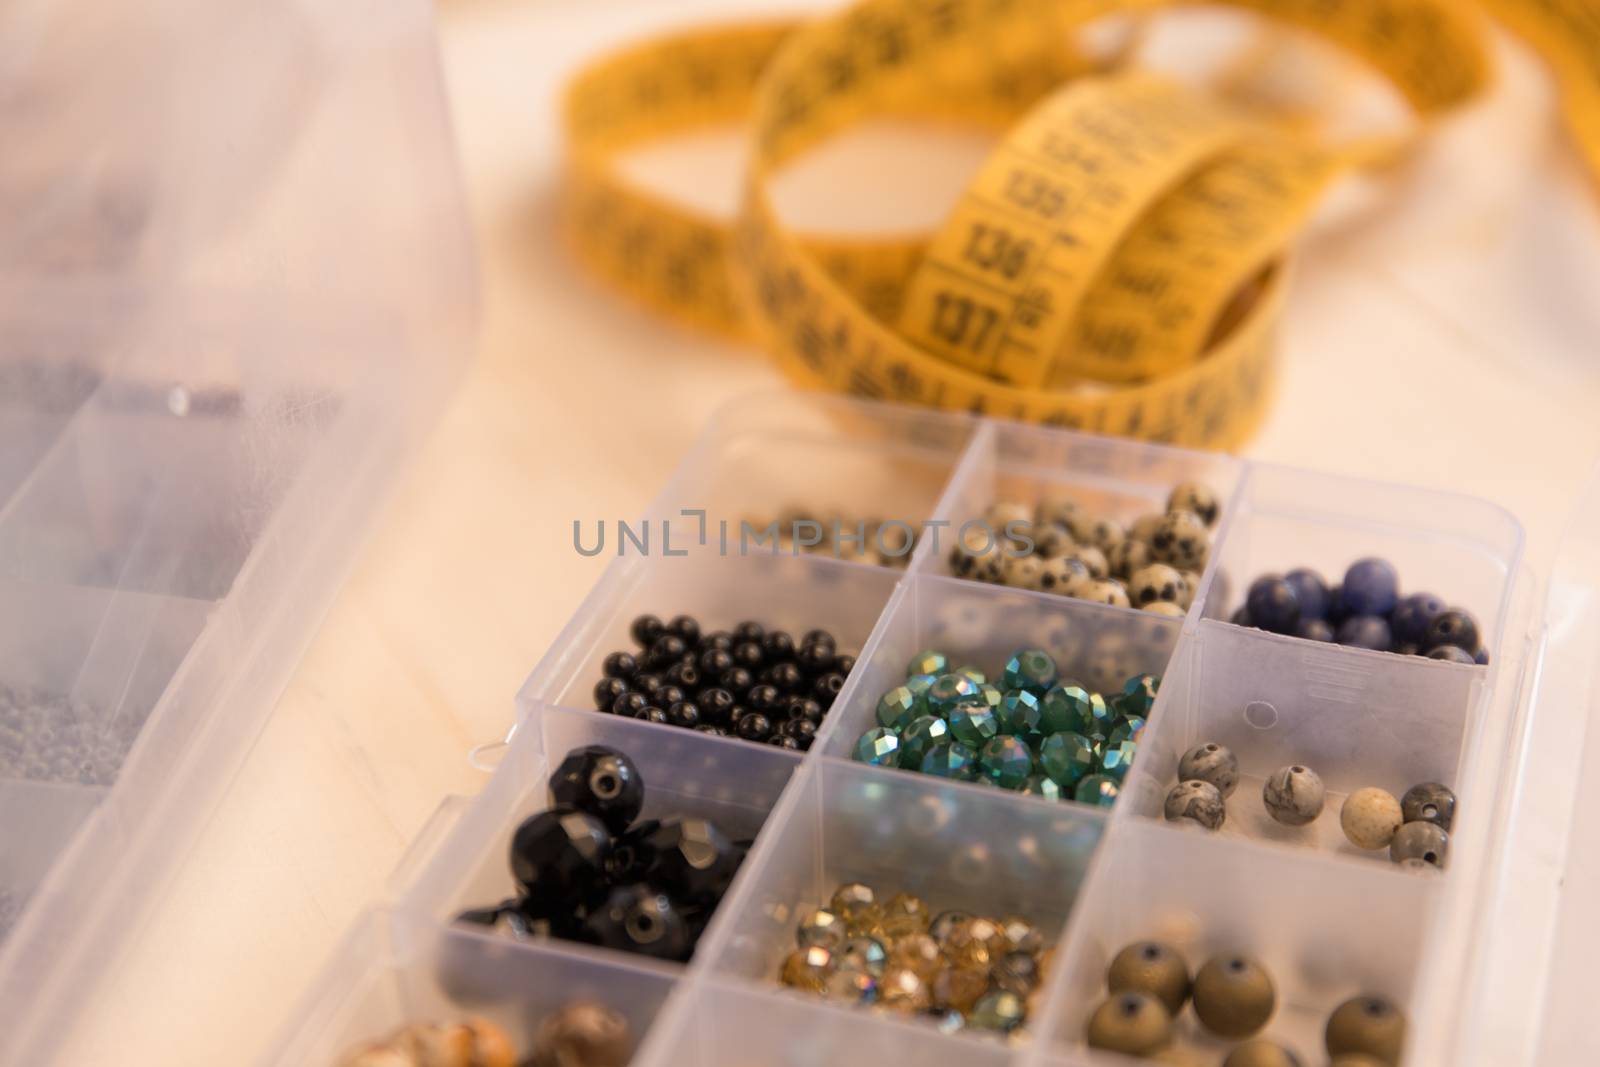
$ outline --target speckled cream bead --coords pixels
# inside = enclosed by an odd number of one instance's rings
[[[1370,851],[1388,848],[1403,822],[1401,806],[1398,800],[1384,789],[1368,787],[1358,790],[1347,797],[1342,806],[1340,816],[1341,827],[1347,839],[1358,848]]]

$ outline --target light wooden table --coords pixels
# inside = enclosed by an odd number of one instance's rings
[[[230,793],[95,1003],[66,1063],[231,1065],[256,1054],[357,913],[384,895],[388,874],[441,798],[482,785],[466,753],[507,730],[515,690],[604,566],[571,551],[571,520],[635,516],[662,483],[713,407],[745,390],[781,384],[761,356],[681,334],[616,301],[580,276],[552,240],[552,93],[567,67],[599,43],[682,14],[642,0],[587,5],[478,0],[443,10],[443,45],[484,269],[485,321],[478,360],[387,511]],[[1502,502],[1526,524],[1534,567],[1546,573],[1573,497],[1600,447],[1600,375],[1591,340],[1599,335],[1600,215],[1555,124],[1541,73],[1515,56],[1495,101],[1444,134],[1414,174],[1370,197],[1348,190],[1300,262],[1286,334],[1286,369],[1272,418],[1249,454],[1327,470],[1457,489]],[[1525,849],[1549,876],[1539,812],[1561,812],[1564,783],[1534,780]],[[692,184],[711,198],[732,197],[732,170]],[[956,178],[927,182],[934,200],[961,184]],[[1540,743],[1559,747],[1568,725],[1553,724]],[[948,148],[971,166],[971,145]],[[741,6],[714,0],[694,8]]]

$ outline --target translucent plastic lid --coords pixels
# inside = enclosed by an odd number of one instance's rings
[[[446,395],[469,350],[476,284],[427,2],[388,0],[328,5],[260,0],[155,0],[130,6],[73,1],[0,7],[0,117],[8,136],[0,161],[0,811],[0,1062],[54,1063],[55,1040],[92,1001],[94,978],[124,939],[222,790],[277,698],[394,470]]]

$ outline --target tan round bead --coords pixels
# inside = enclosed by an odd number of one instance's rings
[[[1159,1000],[1144,993],[1130,992],[1115,995],[1102,1002],[1090,1018],[1087,1031],[1087,1040],[1090,1047],[1135,1056],[1149,1056],[1165,1048],[1172,1041],[1173,1025],[1171,1016]]]
[[[1176,1016],[1190,996],[1191,981],[1186,963],[1176,950],[1159,942],[1145,941],[1127,945],[1113,959],[1107,971],[1107,986],[1111,993],[1140,992],[1156,997],[1172,1015]]]
[[[947,966],[935,977],[931,989],[935,1007],[967,1013],[988,988],[988,974],[985,968],[966,966]]]
[[[897,967],[908,969],[920,976],[926,982],[931,982],[944,963],[941,947],[929,934],[912,934],[896,940],[890,950],[888,963],[890,968]]]
[[[1334,1057],[1352,1054],[1365,1055],[1386,1064],[1397,1064],[1404,1046],[1406,1027],[1405,1015],[1387,998],[1373,996],[1358,996],[1345,1001],[1329,1017],[1325,1031],[1326,1050]]]
[[[918,973],[905,966],[893,966],[885,971],[879,983],[878,999],[880,1004],[892,1011],[907,1014],[921,1014],[932,1006],[932,992],[926,979]]]
[[[926,932],[933,916],[923,899],[911,894],[899,893],[890,899],[884,906],[880,924],[883,933],[891,940]]]
[[[542,1022],[536,1037],[529,1067],[625,1067],[633,1053],[633,1038],[626,1018],[606,1005],[591,1001],[573,1001]]]
[[[1007,950],[1011,952],[1021,952],[1036,956],[1042,950],[1044,943],[1043,933],[1030,920],[1014,915],[1003,918],[999,925],[1005,940]]]
[[[873,889],[862,883],[845,883],[836,890],[827,909],[843,919],[850,933],[869,933],[879,925],[882,913],[881,906]]]
[[[1243,1038],[1255,1034],[1269,1021],[1275,1008],[1275,990],[1270,977],[1260,964],[1240,956],[1220,956],[1208,961],[1196,975],[1192,990],[1194,1009],[1202,1024],[1215,1035],[1228,1038]]]
[[[794,950],[786,958],[782,966],[780,977],[784,985],[816,993],[822,992],[828,977],[833,971],[833,957],[831,952],[820,945]]]
[[[1368,786],[1350,794],[1343,803],[1340,814],[1340,823],[1346,837],[1356,847],[1371,851],[1388,848],[1403,822],[1402,808],[1398,800],[1385,790]]]
[[[797,941],[800,947],[820,946],[831,951],[836,949],[847,940],[849,933],[843,919],[829,910],[820,908],[814,909],[803,917],[797,929]]]
[[[971,919],[955,927],[944,942],[944,951],[952,965],[980,967],[986,969],[1007,950],[1007,944],[1001,928],[991,920],[979,917]]]
[[[1258,1038],[1246,1042],[1234,1048],[1223,1063],[1222,1067],[1303,1067],[1302,1060],[1289,1049],[1271,1040]]]

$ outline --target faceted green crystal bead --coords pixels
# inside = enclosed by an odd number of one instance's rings
[[[980,753],[980,768],[984,775],[996,785],[1006,789],[1019,789],[1033,772],[1033,756],[1027,744],[1017,737],[1009,736],[998,736],[987,742]]]
[[[1059,785],[1070,788],[1086,777],[1095,773],[1099,767],[1100,753],[1090,739],[1081,734],[1068,731],[1048,736],[1040,746],[1038,763],[1041,770]]]
[[[919,771],[923,759],[930,749],[938,745],[949,743],[952,739],[949,724],[940,717],[925,715],[915,719],[902,730],[900,736],[900,767]]]
[[[1066,798],[1071,795],[1051,778],[1042,774],[1035,774],[1027,778],[1022,787],[1021,791],[1028,794],[1039,796],[1058,801]]]
[[[1023,688],[1042,694],[1056,684],[1058,675],[1056,662],[1047,652],[1037,649],[1024,649],[1015,653],[1006,663],[1001,680],[1002,688],[1007,690]]]
[[[1139,745],[1130,739],[1119,742],[1108,742],[1101,754],[1101,773],[1119,782],[1123,781],[1138,752]]]
[[[1086,735],[1095,734],[1108,735],[1116,725],[1117,717],[1100,695],[1076,683],[1053,687],[1045,696],[1043,703],[1044,710],[1043,727],[1047,734],[1069,731]]]
[[[932,674],[908,675],[904,685],[925,702],[926,694],[938,677]]]
[[[907,677],[926,674],[936,676],[943,674],[948,670],[948,660],[945,655],[935,650],[923,650],[915,655],[909,662],[906,672]]]
[[[987,678],[984,672],[974,666],[969,664],[957,668],[952,672],[967,677],[980,687],[987,683]]]
[[[979,684],[979,699],[986,705],[998,713],[1004,697],[1002,690],[989,683],[985,682]]]
[[[854,759],[879,766],[894,766],[898,764],[901,741],[897,733],[889,728],[875,727],[863,733],[856,743],[853,751]]]
[[[901,730],[917,717],[926,713],[925,702],[907,687],[902,685],[885,692],[878,702],[875,713],[878,724],[883,727],[897,730]]]
[[[983,704],[973,703],[960,705],[950,712],[946,718],[954,738],[976,750],[1001,733],[999,719],[996,713]]]
[[[996,713],[999,719],[1001,733],[1017,737],[1030,746],[1036,746],[1044,739],[1043,718],[1044,714],[1041,700],[1037,695],[1027,690],[1014,690],[1005,694]]]
[[[1082,779],[1077,785],[1073,797],[1079,802],[1110,808],[1115,802],[1120,791],[1120,787],[1117,781],[1105,775],[1095,774]]]
[[[1122,719],[1112,730],[1108,737],[1109,744],[1119,744],[1125,741],[1141,742],[1147,721],[1142,717],[1135,716]]]
[[[932,713],[947,716],[956,708],[964,704],[979,702],[980,693],[978,685],[966,677],[955,674],[945,674],[938,677],[925,694],[929,709]]]
[[[1137,716],[1147,718],[1154,703],[1161,679],[1153,675],[1146,674],[1132,677],[1125,684],[1121,692],[1114,699],[1114,704],[1118,712],[1125,717]]]
[[[927,750],[918,768],[922,773],[960,780],[972,780],[978,776],[977,753],[970,747],[958,741],[933,746]]]

